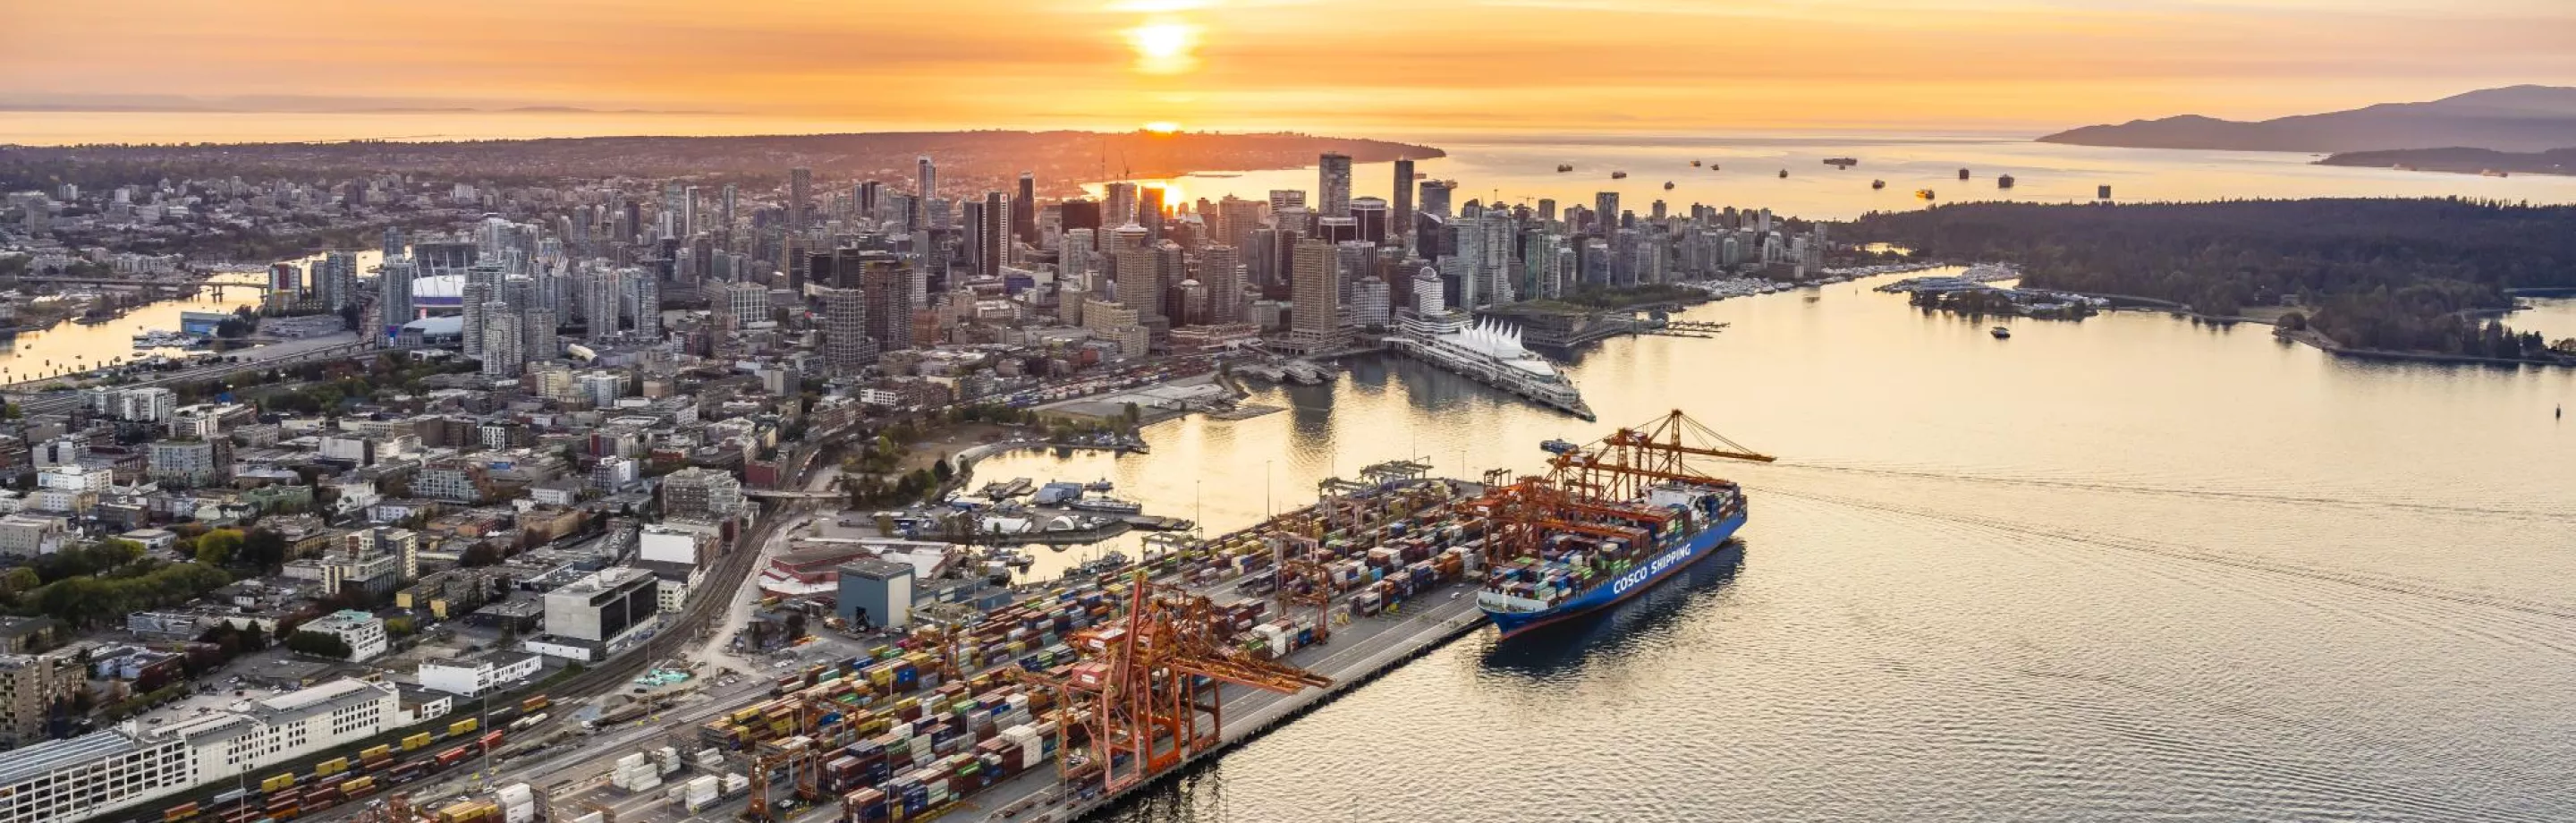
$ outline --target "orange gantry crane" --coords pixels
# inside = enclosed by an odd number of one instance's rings
[[[1572,532],[1615,538],[1644,539],[1661,530],[1671,517],[1666,512],[1632,503],[1660,483],[1733,485],[1697,469],[1690,462],[1701,457],[1771,463],[1775,458],[1748,450],[1676,410],[1645,424],[1621,428],[1594,444],[1554,454],[1546,476],[1527,476],[1492,489],[1468,505],[1488,517],[1487,560],[1494,562],[1537,555],[1541,543],[1549,533]]]
[[[1081,633],[1079,645],[1100,644],[1095,657],[1072,667],[1067,678],[1025,672],[1021,677],[1057,690],[1062,733],[1069,742],[1079,730],[1088,743],[1058,745],[1058,770],[1067,784],[1093,783],[1111,794],[1136,786],[1200,753],[1211,751],[1222,743],[1223,718],[1219,687],[1228,683],[1284,694],[1332,685],[1332,679],[1286,664],[1256,658],[1232,643],[1233,630],[1206,597],[1152,583],[1140,569],[1131,580],[1125,620]]]

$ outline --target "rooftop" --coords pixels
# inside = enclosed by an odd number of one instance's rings
[[[70,739],[49,741],[0,753],[0,786],[5,786],[61,768],[90,762],[131,752],[141,748],[142,744],[122,731],[106,730]]]

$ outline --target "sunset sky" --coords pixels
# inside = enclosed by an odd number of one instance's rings
[[[1655,131],[1718,128],[2046,128],[2192,112],[2253,119],[2522,83],[2576,85],[2576,3],[2565,0],[1249,0],[730,0],[447,0],[425,3],[372,0],[16,0],[0,43],[0,102],[9,106],[152,106],[183,95],[237,108],[551,105],[829,119],[887,127],[1128,127],[1159,120],[1194,128]]]

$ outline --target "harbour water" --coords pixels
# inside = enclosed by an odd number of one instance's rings
[[[2316,156],[2296,153],[2123,149],[2046,144],[2007,134],[1893,134],[1805,135],[1746,133],[1655,140],[1632,136],[1428,137],[1391,137],[1441,147],[1449,156],[1416,162],[1417,174],[1460,183],[1453,200],[1531,204],[1541,197],[1590,208],[1598,192],[1618,192],[1621,208],[1645,215],[1659,198],[1679,213],[1695,202],[1721,207],[1766,208],[1783,217],[1847,220],[1871,211],[1899,211],[1965,201],[2092,202],[2098,185],[2112,185],[2115,202],[2371,196],[2457,196],[2551,203],[2576,202],[2576,176],[2521,175],[2504,178],[2313,165]],[[1175,189],[1167,204],[1234,196],[1259,200],[1275,189],[1315,190],[1318,176],[1313,168],[1138,180]],[[1392,163],[1359,164],[1353,172],[1354,196],[1391,196]],[[1822,163],[1827,158],[1855,158],[1859,164],[1845,171]],[[1999,189],[1995,178],[2006,173],[2017,178],[2013,189]],[[1931,189],[1936,199],[1918,199],[1917,189]],[[1871,180],[1886,180],[1885,189],[1871,189]],[[1610,179],[1613,171],[1628,171],[1627,179]],[[1971,180],[1957,179],[1961,168],[1971,171]]]
[[[2576,751],[2576,716],[2565,711],[2576,676],[2576,603],[2562,583],[2576,573],[2576,422],[2553,419],[2552,405],[2576,402],[2576,371],[2351,362],[2273,340],[2264,326],[2209,327],[2154,314],[2116,313],[2075,324],[2014,320],[2012,340],[1993,340],[1982,321],[1921,313],[1863,283],[1704,305],[1685,317],[1733,324],[1717,337],[1615,339],[1577,354],[1568,367],[1604,421],[1590,426],[1403,359],[1362,359],[1329,385],[1262,390],[1255,399],[1292,410],[1233,423],[1190,418],[1149,427],[1150,455],[1002,456],[979,466],[980,477],[1113,478],[1120,495],[1224,531],[1305,500],[1319,479],[1410,454],[1453,476],[1539,466],[1541,439],[1585,440],[1678,406],[1782,462],[1728,467],[1753,499],[1741,565],[1700,567],[1600,619],[1497,643],[1484,631],[1419,660],[1119,812],[1123,821],[2352,819],[2426,821],[2576,819],[2576,787],[2553,777]]]

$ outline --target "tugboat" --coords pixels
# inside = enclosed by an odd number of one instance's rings
[[[1781,169],[1778,173],[1778,177],[1784,179],[1789,176],[1789,172],[1785,169]]]
[[[1667,181],[1663,186],[1664,189],[1668,191],[1674,189],[1676,184],[1671,181]]]
[[[2011,175],[2005,174],[1999,176],[1996,181],[1998,189],[2010,189],[2014,187],[2015,183],[2015,178]]]
[[[1997,339],[2008,339],[2012,336],[2010,331],[2007,327],[1999,326],[1990,328],[1990,334]]]
[[[1692,160],[1690,164],[1692,168],[1693,167],[1702,167],[1702,161],[1698,160]]]
[[[1886,184],[1884,180],[1873,180],[1871,186],[1875,190],[1884,189]]]
[[[1915,196],[1924,200],[1931,200],[1935,199],[1935,192],[1931,189],[1919,189],[1915,192]]]

